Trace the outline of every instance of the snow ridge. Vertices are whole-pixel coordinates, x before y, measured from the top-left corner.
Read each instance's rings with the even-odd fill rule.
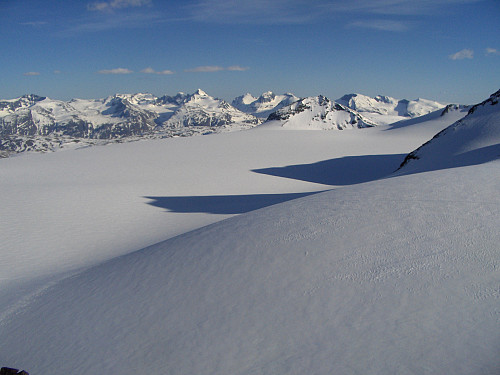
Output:
[[[500,157],[500,115],[500,108],[498,104],[500,97],[500,89],[484,101],[470,108],[467,115],[435,135],[433,138],[406,156],[399,169],[405,172],[414,172],[423,170],[447,168],[454,166],[476,164],[483,163]]]

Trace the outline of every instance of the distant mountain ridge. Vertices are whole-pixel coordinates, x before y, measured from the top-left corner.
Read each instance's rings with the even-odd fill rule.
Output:
[[[373,98],[359,94],[347,94],[335,101],[357,111],[361,114],[373,121],[379,124],[387,124],[402,120],[413,118],[425,115],[429,113],[445,107],[447,105],[437,102],[420,98],[415,100],[397,99],[387,96],[378,95]]]
[[[332,101],[323,96],[300,98],[291,93],[277,95],[270,91],[256,97],[248,93],[234,99],[231,104],[223,100],[212,97],[199,88],[193,95],[180,92],[173,96],[166,95],[158,97],[148,93],[117,94],[101,99],[73,99],[66,102],[32,94],[9,100],[0,100],[0,153],[4,156],[12,152],[33,151],[49,151],[71,144],[87,145],[143,138],[181,136],[245,129],[259,125],[263,122],[281,120],[284,128],[331,129],[363,128],[405,120],[428,113],[445,106],[439,103],[423,99],[412,101],[380,96],[373,98],[358,94],[345,95],[336,101]]]

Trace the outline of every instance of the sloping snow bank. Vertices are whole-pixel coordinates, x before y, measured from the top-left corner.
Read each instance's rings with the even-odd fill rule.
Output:
[[[31,375],[109,373],[228,374],[423,374],[496,374],[500,369],[498,353],[500,347],[498,291],[500,243],[500,162],[404,176],[334,190],[244,214],[177,237],[131,254],[117,258],[62,281],[31,300],[26,307],[0,324],[0,350],[2,363],[29,370]]]

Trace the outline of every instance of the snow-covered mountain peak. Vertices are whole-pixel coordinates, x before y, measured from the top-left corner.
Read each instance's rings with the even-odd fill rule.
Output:
[[[343,105],[330,100],[322,95],[312,97],[307,97],[299,100],[269,115],[267,122],[269,126],[276,126],[293,129],[315,129],[328,130],[333,129],[342,130],[350,128],[362,128],[375,126],[375,123],[365,118],[354,110]]]
[[[272,102],[274,99],[275,101],[276,96],[272,91],[266,91],[268,92],[264,92],[257,100],[261,103],[265,103]]]
[[[22,96],[18,98],[7,100],[0,100],[0,111],[8,111],[12,112],[19,109],[29,107],[48,98],[40,96],[33,94],[28,94]]]
[[[271,91],[268,91],[263,93],[257,98],[248,93],[236,98],[231,102],[233,106],[243,112],[252,114],[257,117],[262,118],[266,118],[273,112],[300,99],[293,94],[289,93],[281,95],[277,95]]]
[[[342,96],[337,102],[357,111],[378,124],[388,124],[407,119],[418,117],[435,111],[446,106],[444,104],[429,100],[420,98],[415,100],[400,99],[396,99],[389,96],[378,95],[373,98],[365,95],[355,93]]]
[[[194,97],[207,97],[209,96],[206,92],[201,89],[197,89],[192,95]]]
[[[245,94],[238,97],[233,100],[233,106],[237,107],[236,106],[235,104],[240,105],[248,105],[256,101],[257,99],[252,94],[248,93]]]
[[[127,100],[129,102],[132,104],[138,105],[142,105],[153,104],[157,99],[155,96],[149,93],[137,93],[133,94],[116,94],[115,97]]]

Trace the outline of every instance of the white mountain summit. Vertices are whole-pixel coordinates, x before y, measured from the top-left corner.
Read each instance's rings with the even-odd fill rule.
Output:
[[[275,111],[281,108],[299,100],[300,98],[290,93],[286,93],[282,95],[276,95],[271,91],[267,91],[257,98],[249,93],[235,98],[232,102],[233,106],[243,112],[248,113],[260,118],[266,118]]]
[[[336,100],[337,102],[357,111],[378,124],[387,124],[402,120],[418,117],[445,107],[445,104],[440,103],[433,101],[419,98],[415,100],[397,99],[387,96],[378,95],[373,98],[359,94],[347,94]]]
[[[269,116],[267,122],[262,126],[268,126],[272,127],[276,126],[291,129],[310,129],[331,130],[335,129],[340,130],[356,128],[363,128],[376,126],[376,123],[364,117],[356,111],[343,105],[330,100],[321,95],[316,97],[308,97],[295,102],[273,113]]]

